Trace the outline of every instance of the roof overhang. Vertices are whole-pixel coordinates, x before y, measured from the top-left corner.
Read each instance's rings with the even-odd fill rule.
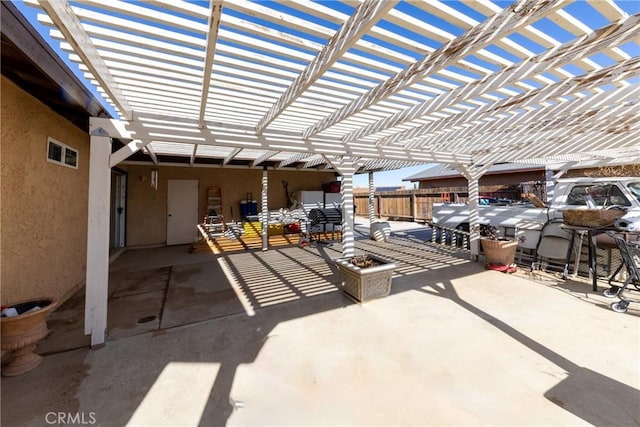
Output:
[[[88,131],[90,116],[97,117],[110,117],[108,112],[66,65],[55,52],[37,32],[12,3],[4,1],[0,3],[1,11],[1,29],[2,33],[1,60],[2,73],[20,87],[69,120],[84,131]]]

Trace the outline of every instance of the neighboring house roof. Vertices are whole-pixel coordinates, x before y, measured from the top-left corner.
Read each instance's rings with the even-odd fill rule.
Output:
[[[418,181],[432,180],[446,178],[453,178],[462,177],[462,175],[457,169],[443,165],[436,165],[421,172],[415,174],[403,179],[403,181],[409,181],[413,182]],[[545,171],[545,165],[521,165],[506,163],[504,164],[497,164],[491,167],[487,173],[488,174],[523,172],[536,171]]]
[[[405,188],[402,186],[380,186],[375,188],[375,191],[382,192],[391,191],[402,190]]]
[[[89,132],[89,116],[106,117],[112,117],[97,99],[38,33],[12,2],[1,1],[1,73],[27,92],[48,106],[57,113],[62,115],[84,131]]]

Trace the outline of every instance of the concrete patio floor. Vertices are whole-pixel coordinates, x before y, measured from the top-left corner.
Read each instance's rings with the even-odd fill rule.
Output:
[[[359,306],[339,293],[339,276],[329,260],[340,256],[339,242],[306,248],[286,247],[266,252],[246,251],[217,257],[207,254],[187,254],[185,246],[127,251],[111,267],[110,283],[109,340],[104,348],[91,350],[82,342],[81,297],[60,308],[50,320],[51,334],[39,347],[38,353],[48,354],[40,368],[22,376],[2,379],[2,426],[46,426],[50,412],[80,414],[97,425],[201,426],[242,425],[640,425],[640,310],[633,303],[626,315],[612,312],[607,298],[592,292],[587,281],[561,282],[550,276],[531,281],[525,273],[510,275],[489,271],[454,250],[422,243],[426,229],[414,224],[396,232],[390,243],[359,239],[357,248],[391,257],[398,263],[391,296]]]

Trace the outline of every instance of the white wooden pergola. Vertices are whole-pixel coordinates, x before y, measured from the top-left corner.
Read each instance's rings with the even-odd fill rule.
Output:
[[[76,2],[25,0],[44,11],[39,20],[50,27],[52,35],[119,114],[119,119],[92,119],[91,140],[86,329],[94,345],[104,342],[108,273],[109,169],[141,150],[159,165],[163,156],[182,157],[188,167],[216,158],[221,168],[238,158],[253,167],[276,161],[276,167],[333,168],[343,176],[344,240],[345,255],[353,252],[352,174],[436,162],[457,166],[468,180],[472,212],[477,206],[479,177],[495,162],[572,164],[600,164],[640,161],[638,93],[640,15],[624,11],[632,2],[605,0],[568,1],[520,0],[504,7],[487,0],[436,1],[353,0],[317,2],[301,0],[262,1],[226,0],[199,1],[153,0],[138,2],[86,0]],[[111,138],[127,141],[127,145],[112,154]],[[477,240],[471,248],[477,254]]]

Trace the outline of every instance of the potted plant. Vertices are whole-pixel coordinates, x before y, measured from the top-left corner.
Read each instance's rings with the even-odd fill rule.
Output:
[[[25,373],[34,369],[42,363],[43,358],[33,352],[38,342],[49,333],[46,322],[46,316],[57,307],[57,301],[50,298],[39,298],[14,304],[4,307],[2,311],[3,315],[0,319],[2,340],[1,345],[2,350],[12,351],[12,360],[2,370],[2,376],[15,376]]]
[[[350,257],[340,258],[335,261],[338,268],[342,276],[342,287],[345,294],[360,303],[362,303],[372,299],[379,298],[389,295],[391,286],[393,272],[397,266],[391,261],[375,255],[366,254]]]
[[[524,235],[517,239],[513,238],[505,238],[499,236],[499,231],[495,226],[481,224],[472,230],[479,232],[481,245],[485,258],[485,264],[488,268],[511,272],[515,271],[515,266],[514,261],[517,248],[520,241],[524,240]]]

